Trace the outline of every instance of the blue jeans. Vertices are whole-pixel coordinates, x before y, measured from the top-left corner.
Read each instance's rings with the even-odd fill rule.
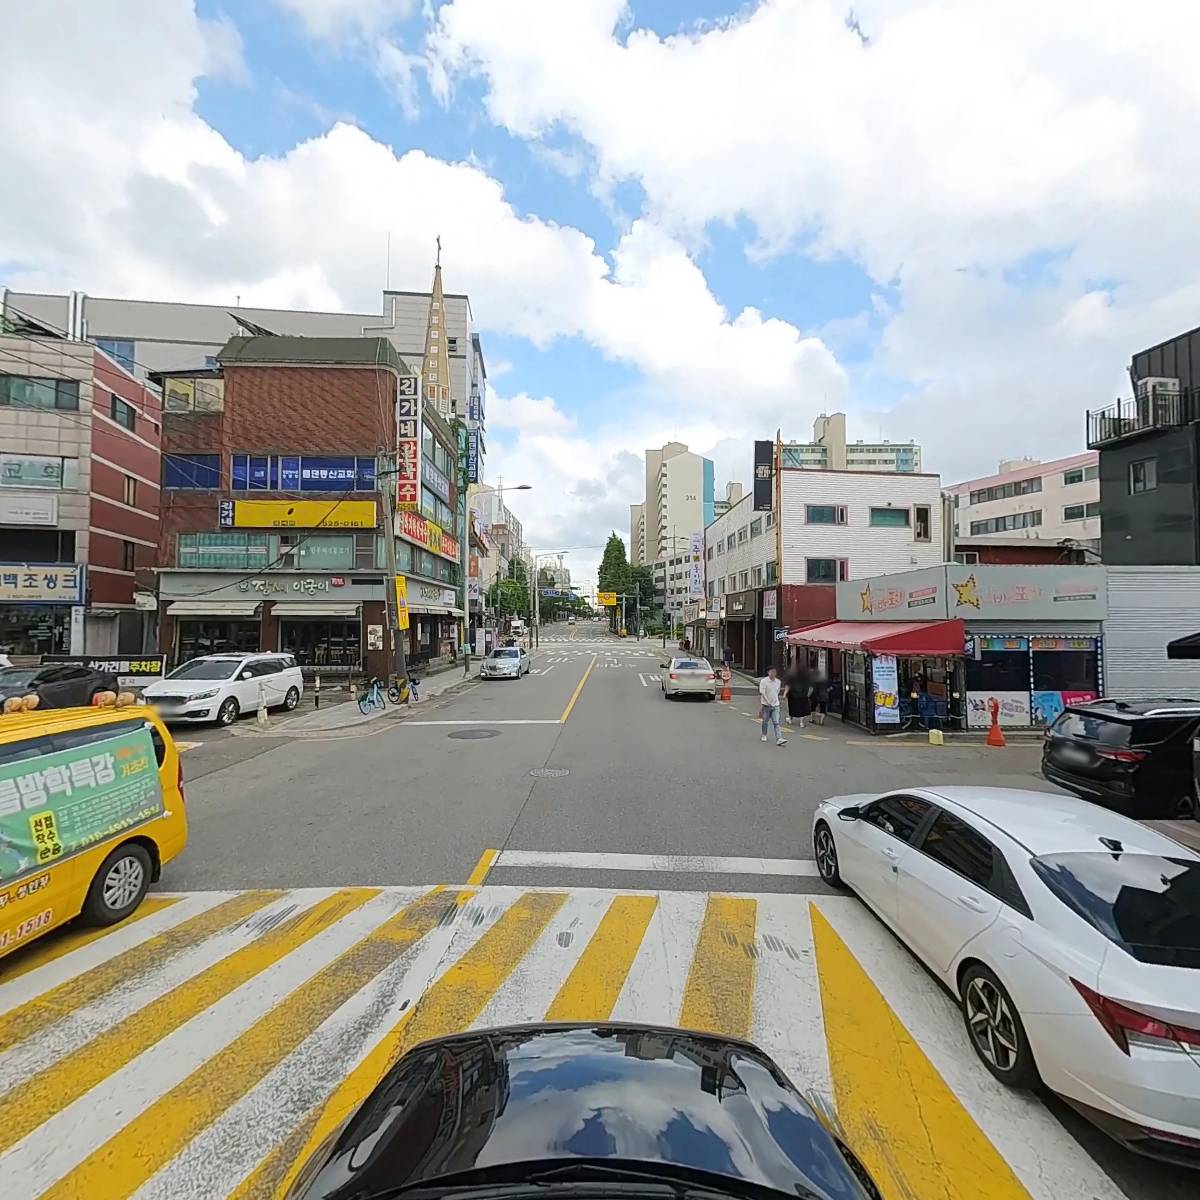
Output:
[[[770,706],[762,705],[762,734],[767,735],[773,726],[776,740],[781,740],[780,715],[780,709],[779,705]]]

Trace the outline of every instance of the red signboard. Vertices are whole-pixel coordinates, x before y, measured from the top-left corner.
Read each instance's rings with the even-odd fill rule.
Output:
[[[405,510],[398,514],[399,525],[401,535],[424,546],[434,552],[456,561],[459,557],[459,545],[456,537],[444,531],[436,524],[427,520],[420,512]]]

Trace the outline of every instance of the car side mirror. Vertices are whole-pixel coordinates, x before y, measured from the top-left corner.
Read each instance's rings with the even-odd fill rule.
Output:
[[[838,815],[839,819],[846,821],[854,821],[859,819],[862,815],[862,809],[858,806],[849,806],[839,811]]]
[[[251,678],[251,673],[248,669],[243,671],[239,675],[239,680],[247,680]]]

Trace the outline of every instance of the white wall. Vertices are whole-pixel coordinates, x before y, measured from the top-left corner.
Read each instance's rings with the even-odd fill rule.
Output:
[[[1120,699],[1200,698],[1200,660],[1175,660],[1166,658],[1166,646],[1169,641],[1200,632],[1200,568],[1188,566],[1107,566],[1108,614],[1104,624],[1105,695]]]
[[[937,565],[943,561],[940,479],[935,475],[793,470],[782,471],[782,583],[799,584],[807,582],[806,558],[847,559],[849,580]],[[806,505],[833,505],[846,507],[846,525],[809,524],[806,520]],[[870,508],[908,508],[911,518],[909,527],[871,527]],[[930,541],[917,542],[911,509],[918,504],[930,509]]]
[[[665,482],[665,488],[660,494],[663,499],[661,506],[648,504],[647,521],[658,523],[655,532],[659,558],[672,556],[685,549],[690,535],[704,529],[703,476],[703,458],[688,451],[663,462],[661,475]]]
[[[772,514],[764,512],[754,513],[752,495],[747,495],[727,512],[713,521],[705,531],[705,558],[706,580],[714,583],[713,596],[718,597],[742,589],[741,572],[748,572],[747,588],[756,587],[754,572],[756,567],[763,567],[763,586],[766,586],[766,564],[775,558],[776,541],[774,525],[767,523]],[[761,520],[762,531],[756,538],[749,535],[754,523]],[[747,535],[744,541],[738,543],[737,536],[741,529],[746,529]],[[735,540],[734,549],[728,549],[727,540],[731,534]],[[737,581],[732,587],[728,579],[735,574]],[[715,551],[719,544],[721,553]]]

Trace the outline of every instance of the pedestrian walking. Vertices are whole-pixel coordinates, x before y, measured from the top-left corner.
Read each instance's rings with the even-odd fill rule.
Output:
[[[790,726],[794,724],[803,729],[810,711],[810,681],[800,659],[796,658],[786,671],[784,682],[784,695],[786,702],[786,724]]]
[[[769,730],[774,729],[777,745],[782,746],[787,743],[782,734],[780,723],[780,701],[782,682],[778,677],[775,666],[770,666],[765,677],[760,680],[759,687],[761,714],[762,741],[767,742]]]
[[[729,645],[725,645],[723,652],[722,659],[724,666],[728,669],[732,669],[733,655],[732,649]]]

